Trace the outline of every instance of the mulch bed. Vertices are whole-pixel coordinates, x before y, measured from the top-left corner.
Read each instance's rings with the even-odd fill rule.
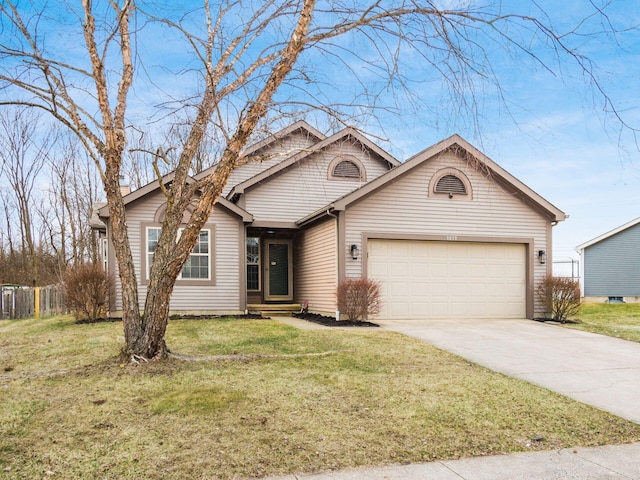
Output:
[[[532,320],[539,322],[546,322],[562,324],[578,324],[583,323],[579,320],[573,320],[567,319],[561,322],[552,318],[541,317],[537,317]]]
[[[230,317],[240,319],[264,319],[266,318],[258,314],[246,314],[242,315],[179,315],[171,316],[169,320],[201,320],[217,318],[228,318]],[[88,324],[110,322],[121,322],[122,318],[110,317],[103,317],[105,318],[91,319],[82,319],[75,322],[77,324]]]
[[[371,322],[363,321],[336,321],[335,317],[324,316],[319,314],[305,313],[294,313],[293,316],[297,318],[330,327],[379,327],[379,325]],[[247,314],[243,315],[223,315],[219,316],[213,315],[181,315],[171,316],[169,320],[192,320],[220,318],[255,319],[264,319],[269,317],[264,317],[258,314]],[[109,322],[121,322],[122,318],[108,317],[94,319],[82,319],[75,322],[77,324],[89,324]]]
[[[293,317],[303,319],[312,322],[331,327],[379,327],[379,325],[371,322],[363,321],[338,321],[333,317],[324,316],[319,314],[305,313],[294,313]]]

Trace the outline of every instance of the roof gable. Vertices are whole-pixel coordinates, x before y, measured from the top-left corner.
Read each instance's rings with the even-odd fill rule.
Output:
[[[244,158],[254,156],[258,156],[269,149],[276,149],[278,143],[283,141],[296,135],[302,135],[308,138],[307,144],[313,144],[326,138],[326,136],[316,129],[311,126],[306,122],[301,120],[286,127],[249,146],[241,152],[240,156]],[[193,176],[198,180],[207,176],[215,170],[216,164]],[[289,155],[285,155],[275,161],[281,161]],[[236,170],[243,169],[240,165]]]
[[[249,188],[258,183],[262,182],[316,153],[324,150],[335,143],[349,139],[354,140],[373,153],[391,168],[399,166],[400,162],[368,139],[354,128],[348,127],[302,151],[292,155],[281,162],[246,180],[233,187],[226,198],[231,198],[235,195],[243,193]]]
[[[246,148],[240,155],[244,157],[259,154],[260,151],[272,145],[278,141],[298,131],[304,131],[309,136],[318,141],[324,140],[326,136],[303,120],[300,120],[277,132],[270,135],[264,139]]]
[[[507,185],[523,200],[542,210],[553,221],[558,222],[566,219],[567,215],[505,170],[461,137],[455,134],[415,155],[400,165],[356,190],[335,201],[330,205],[298,221],[301,225],[313,220],[328,210],[326,209],[344,210],[350,205],[374,193],[385,186],[403,176],[408,174],[421,165],[440,154],[452,150],[458,155],[463,157],[476,169],[490,176],[496,181]]]
[[[154,181],[138,189],[133,191],[123,197],[125,208],[129,205],[136,201],[141,200],[160,189],[160,182]],[[251,214],[235,204],[221,196],[217,199],[216,204],[221,206],[231,213],[241,218],[245,222],[250,222],[254,219]],[[99,219],[108,218],[110,214],[108,205],[105,203],[97,212]],[[168,185],[173,179],[175,175],[173,172],[162,177],[161,181],[163,185]],[[197,181],[191,177],[186,180],[190,183]]]
[[[637,218],[618,227],[595,238],[576,247],[576,251],[580,251],[584,249],[600,242],[616,235],[637,225],[640,224],[640,217]]]

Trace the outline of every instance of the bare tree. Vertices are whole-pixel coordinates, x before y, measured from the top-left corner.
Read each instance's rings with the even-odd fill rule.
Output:
[[[259,129],[278,116],[319,110],[340,121],[354,118],[371,107],[390,107],[381,101],[383,92],[405,87],[410,78],[404,69],[419,61],[432,77],[446,82],[466,111],[476,113],[475,82],[486,79],[501,90],[490,61],[513,49],[521,51],[547,69],[555,60],[544,62],[535,49],[543,45],[554,58],[574,61],[597,90],[603,92],[593,67],[572,41],[584,38],[580,25],[567,32],[555,32],[542,11],[539,18],[503,12],[503,3],[474,6],[464,2],[450,8],[440,7],[440,2],[415,0],[356,2],[303,0],[205,1],[201,7],[188,12],[174,4],[128,0],[82,0],[80,9],[66,2],[19,2],[6,0],[0,5],[3,33],[0,43],[0,81],[8,99],[0,104],[19,104],[47,111],[78,137],[100,171],[109,207],[113,243],[121,283],[126,352],[148,358],[164,356],[170,297],[176,280],[231,172],[240,164],[244,147]],[[166,99],[146,116],[155,122],[186,114],[189,120],[178,146],[152,140],[155,158],[168,158],[169,147],[174,168],[170,185],[157,178],[167,201],[166,213],[151,268],[143,316],[139,312],[137,282],[126,226],[125,210],[119,185],[130,132],[128,123],[137,119],[129,103],[152,90],[161,91]],[[181,46],[182,65],[165,65],[189,91],[162,91],[162,79],[154,76],[153,61],[135,63],[154,52],[144,41],[147,30],[156,38],[173,39]],[[195,182],[190,176],[209,132],[222,142],[214,171],[207,177]],[[50,40],[54,27],[45,25],[54,18],[63,18],[67,46],[81,34],[84,48],[66,56]],[[336,86],[348,75],[359,88],[350,99]],[[341,63],[338,75],[326,74],[316,63],[328,60]],[[603,8],[593,7],[593,13],[608,32],[614,31]],[[194,207],[186,226],[178,238],[178,228],[188,205]],[[138,85],[137,96],[130,95],[134,84]],[[71,30],[76,21],[81,29]]]
[[[10,187],[20,227],[22,252],[26,253],[30,266],[30,283],[34,286],[38,284],[38,263],[36,255],[37,245],[34,229],[34,190],[40,172],[43,168],[53,140],[51,134],[43,134],[39,132],[39,118],[37,113],[31,110],[14,108],[0,112],[0,171]],[[38,142],[38,134],[41,137]]]
[[[90,260],[97,261],[96,245],[92,238],[89,222],[94,204],[100,197],[100,180],[96,173],[93,163],[75,137],[61,134],[56,152],[51,155],[47,164],[50,181],[48,191],[50,201],[44,211],[40,213],[51,247],[56,250],[59,258],[59,272],[63,274],[67,265],[74,266]]]

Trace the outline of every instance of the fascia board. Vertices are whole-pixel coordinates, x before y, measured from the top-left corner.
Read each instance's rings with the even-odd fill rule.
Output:
[[[234,186],[227,196],[227,198],[231,198],[236,194],[244,193],[247,189],[261,182],[296,163],[313,154],[323,150],[334,143],[350,136],[363,145],[373,151],[387,162],[393,165],[398,165],[399,162],[374,144],[369,141],[356,130],[350,127],[348,127],[302,151],[294,154],[281,162]]]
[[[518,190],[527,198],[550,214],[553,220],[557,222],[565,220],[567,215],[505,170],[457,134],[454,134],[410,158],[399,166],[393,169],[351,193],[334,202],[335,210],[343,210],[350,204],[372,193],[386,184],[406,174],[413,169],[454,145],[458,145],[477,159],[493,174],[497,175],[514,188]]]
[[[325,139],[326,136],[303,120],[300,120],[279,131],[276,132],[264,139],[251,145],[241,152],[240,157],[246,157],[268,146],[294,132],[302,129],[307,131],[312,136],[316,138],[320,141]],[[195,175],[194,178],[199,180],[209,175],[216,167],[215,164],[210,167]]]
[[[160,185],[156,180],[124,196],[123,200],[125,207],[129,204],[159,189]],[[221,196],[220,196],[216,202],[219,203],[228,210],[243,219],[243,222],[250,223],[253,221],[253,217],[250,213]],[[109,210],[107,204],[98,210],[98,216],[101,218],[110,218]],[[171,182],[175,176],[173,172],[162,177],[162,181],[165,185]],[[187,177],[187,182],[192,183],[197,181],[191,177]]]

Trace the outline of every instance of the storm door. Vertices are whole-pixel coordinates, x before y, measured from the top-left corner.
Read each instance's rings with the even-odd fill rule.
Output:
[[[293,297],[292,292],[291,241],[289,240],[266,240],[266,247],[265,272],[265,281],[266,287],[265,296],[265,300],[270,301],[291,301]]]

